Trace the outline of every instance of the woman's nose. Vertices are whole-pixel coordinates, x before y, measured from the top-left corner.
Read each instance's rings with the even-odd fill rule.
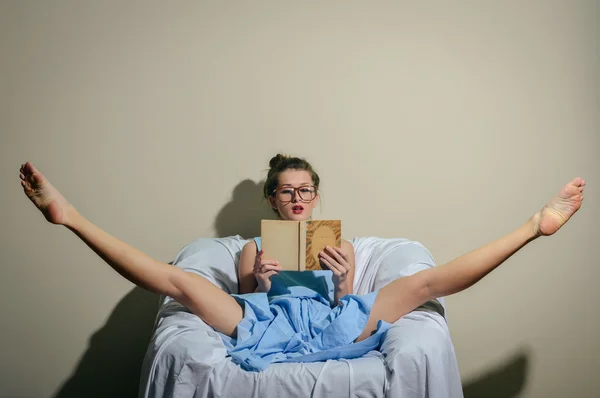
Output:
[[[298,190],[294,190],[292,199],[292,203],[293,201],[294,203],[299,201],[300,199],[299,192]]]

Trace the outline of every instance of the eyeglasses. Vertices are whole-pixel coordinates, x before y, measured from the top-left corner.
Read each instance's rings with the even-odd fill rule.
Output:
[[[287,203],[292,201],[297,191],[299,197],[302,202],[310,202],[316,197],[317,189],[315,186],[302,186],[297,188],[291,187],[284,187],[279,189],[275,189],[271,194],[275,194],[278,200],[283,203]]]

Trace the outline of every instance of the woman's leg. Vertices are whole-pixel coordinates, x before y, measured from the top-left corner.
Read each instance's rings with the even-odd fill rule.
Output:
[[[233,336],[237,325],[242,317],[242,309],[235,299],[201,276],[186,272],[177,267],[157,261],[138,250],[110,235],[80,215],[77,211],[30,162],[21,166],[21,183],[27,196],[51,223],[65,226],[71,230],[114,269],[123,276],[138,286],[156,293],[172,297],[188,308],[205,322],[220,332]]]
[[[397,279],[380,290],[373,305],[367,325],[356,341],[360,341],[369,336],[376,330],[377,322],[383,320],[392,323],[424,303],[432,299],[450,295],[466,289],[478,281],[509,258],[526,244],[540,236],[552,235],[559,230],[581,206],[585,181],[577,177],[560,190],[559,194],[521,227],[504,237],[457,258],[446,264],[419,272],[411,276]]]

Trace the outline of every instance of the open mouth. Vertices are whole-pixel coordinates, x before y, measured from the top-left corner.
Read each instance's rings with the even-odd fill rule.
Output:
[[[294,205],[292,208],[293,213],[296,214],[300,214],[302,213],[304,209],[303,206],[299,205]]]

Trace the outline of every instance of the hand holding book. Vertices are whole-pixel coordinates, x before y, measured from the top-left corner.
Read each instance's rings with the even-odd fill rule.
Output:
[[[323,251],[319,253],[319,260],[333,272],[332,279],[335,289],[334,293],[336,302],[338,302],[339,297],[343,297],[346,293],[351,292],[350,282],[348,281],[347,276],[351,269],[350,261],[346,252],[340,247],[335,247],[327,246]]]
[[[258,284],[257,291],[266,293],[270,290],[271,284],[271,277],[277,274],[283,269],[279,266],[279,262],[275,260],[263,259],[262,257],[265,251],[261,250],[256,254],[255,261],[253,271]]]
[[[347,255],[340,247],[336,247],[326,246],[324,250],[319,253],[319,260],[327,266],[333,273],[333,279],[334,283],[339,282],[343,282],[351,268]]]

